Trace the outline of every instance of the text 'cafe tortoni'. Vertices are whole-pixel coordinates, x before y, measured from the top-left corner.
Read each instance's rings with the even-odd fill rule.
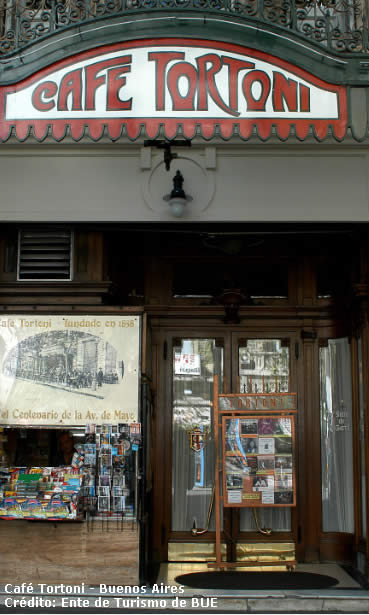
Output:
[[[45,0],[0,7],[0,355],[0,532],[3,556],[0,566],[1,583],[62,583],[137,586],[158,582],[186,563],[196,572],[202,569],[294,570],[304,563],[346,565],[360,578],[368,577],[369,376],[368,279],[369,263],[368,124],[369,50],[367,15],[362,0],[347,1],[344,7],[318,0],[270,1],[165,4],[70,2],[51,7]]]

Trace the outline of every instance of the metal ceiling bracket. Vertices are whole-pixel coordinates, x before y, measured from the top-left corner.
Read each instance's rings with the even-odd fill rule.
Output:
[[[180,140],[173,140],[169,141],[163,140],[144,140],[144,147],[154,147],[164,150],[164,161],[166,170],[169,171],[172,160],[177,158],[178,154],[171,151],[172,147],[191,147],[191,141],[186,139]]]

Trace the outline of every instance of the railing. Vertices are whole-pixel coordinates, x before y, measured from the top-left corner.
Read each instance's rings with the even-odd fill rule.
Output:
[[[358,54],[369,53],[368,26],[368,0],[104,0],[0,0],[0,57],[4,58],[22,50],[29,44],[76,25],[99,20],[104,18],[141,12],[180,11],[193,11],[203,13],[214,13],[220,16],[231,16],[268,25],[286,32],[292,32],[327,49],[337,52]]]

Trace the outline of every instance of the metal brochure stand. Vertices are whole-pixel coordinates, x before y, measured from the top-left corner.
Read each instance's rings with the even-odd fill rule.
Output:
[[[215,481],[216,562],[208,562],[208,567],[222,569],[228,568],[258,566],[276,566],[276,561],[259,561],[225,562],[221,556],[221,509],[227,507],[237,508],[250,507],[254,509],[262,507],[296,507],[296,483],[294,457],[295,439],[296,393],[257,393],[219,394],[218,383],[218,376],[214,376],[214,429],[216,456]],[[226,474],[226,462],[241,461],[245,466],[239,476],[235,478],[237,484],[235,489],[231,481],[232,475]],[[289,569],[294,569],[297,561],[290,560],[280,562]],[[247,454],[246,450],[251,448],[251,438],[258,447],[255,451]],[[255,487],[256,481],[265,480],[266,489]],[[229,444],[229,440],[236,443],[233,451]],[[282,475],[287,482],[287,487],[282,485]],[[236,427],[238,435],[233,435]],[[282,470],[282,461],[285,465]]]

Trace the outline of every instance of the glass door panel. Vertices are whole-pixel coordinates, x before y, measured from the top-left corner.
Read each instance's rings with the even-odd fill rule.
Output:
[[[248,339],[244,345],[239,346],[239,391],[242,393],[259,393],[288,392],[290,383],[289,372],[289,348],[282,345],[282,340],[278,339]]]
[[[290,392],[290,367],[289,348],[279,339],[249,339],[239,344],[238,355],[238,369],[239,389],[240,393],[261,393]],[[274,531],[287,532],[291,531],[291,508],[260,508],[257,513],[261,527],[270,528]],[[240,509],[240,531],[246,532],[250,531],[254,533],[257,529],[252,509]]]
[[[320,399],[321,441],[322,485],[322,526],[323,532],[343,532],[352,533],[354,529],[353,480],[352,404],[352,393],[350,347],[348,338],[328,340],[328,347],[320,348]]]
[[[213,376],[218,373],[220,384],[223,380],[223,348],[218,346],[215,339],[182,339],[173,349],[173,403],[172,426],[172,531],[190,531],[193,526],[200,528],[206,527],[214,480],[215,454],[213,432],[213,415],[211,403],[213,396]],[[214,516],[213,514],[209,529],[215,529]],[[202,434],[194,435],[194,429],[199,429]]]

